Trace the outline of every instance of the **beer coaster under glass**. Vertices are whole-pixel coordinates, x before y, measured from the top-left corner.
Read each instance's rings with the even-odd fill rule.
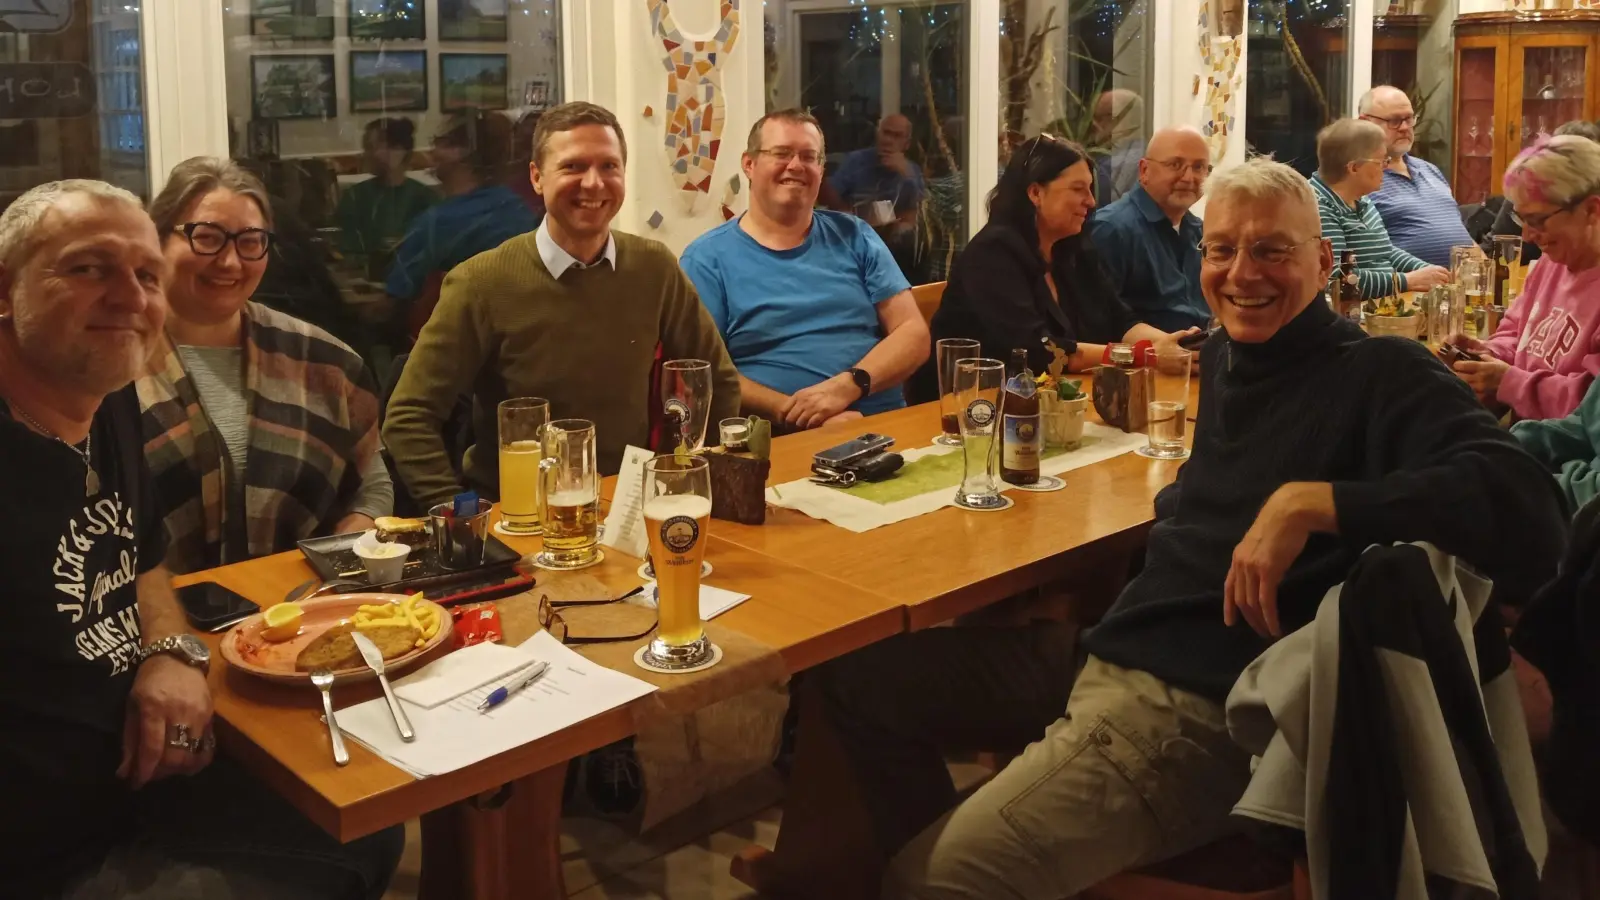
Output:
[[[504,520],[494,522],[493,531],[499,535],[517,538],[539,537],[542,533],[542,529],[537,527],[529,531],[524,532],[520,531],[514,531],[504,527]]]
[[[1187,459],[1191,452],[1185,448],[1175,455],[1169,455],[1163,452],[1159,452],[1152,450],[1148,445],[1139,447],[1135,450],[1136,454],[1146,458],[1160,460],[1180,460]]]
[[[960,437],[941,433],[941,434],[933,439],[932,443],[937,446],[954,447],[962,447],[962,441]]]
[[[1031,492],[1052,492],[1061,490],[1066,487],[1066,482],[1057,476],[1042,475],[1032,484],[1024,485],[1012,484],[1009,489]]]
[[[710,644],[711,654],[707,660],[697,665],[683,668],[666,668],[654,666],[645,662],[645,655],[649,648],[648,643],[639,648],[634,655],[633,660],[641,669],[661,674],[674,675],[694,673],[708,669],[719,663],[723,657],[723,650],[715,644]]]
[[[533,555],[529,558],[533,566],[542,569],[552,571],[572,571],[592,567],[604,561],[605,557],[603,550],[596,547],[595,557],[589,562],[578,565],[556,564],[542,551]]]
[[[1016,502],[1002,494],[995,495],[1000,502],[994,505],[984,506],[968,505],[959,494],[954,504],[960,508],[975,511],[986,512],[1001,511],[1011,508]]]
[[[655,581],[655,575],[647,563],[642,563],[638,568],[637,573],[640,578],[651,581]],[[707,560],[702,562],[700,577],[703,579],[710,576],[713,570],[711,563]]]

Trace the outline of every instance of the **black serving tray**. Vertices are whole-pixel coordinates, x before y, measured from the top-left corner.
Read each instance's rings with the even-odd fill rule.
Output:
[[[352,548],[363,532],[355,532],[301,540],[297,545],[308,563],[322,580],[366,580],[366,571],[364,565]],[[439,565],[435,549],[430,539],[413,546],[404,567],[402,582],[416,578],[468,572],[481,568],[502,567],[520,559],[522,555],[490,534],[486,538],[483,566],[463,570],[451,570]]]

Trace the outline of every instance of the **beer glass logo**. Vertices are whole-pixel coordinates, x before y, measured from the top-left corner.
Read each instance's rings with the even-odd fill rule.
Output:
[[[681,420],[687,422],[689,415],[689,410],[688,406],[682,399],[676,398],[670,398],[664,402],[664,414],[669,415],[675,413],[679,416]]]
[[[693,548],[699,536],[699,526],[694,518],[686,516],[675,516],[666,520],[661,526],[661,538],[664,545],[673,553],[682,554]]]
[[[977,428],[987,427],[995,418],[995,405],[987,400],[979,399],[970,403],[965,412],[970,425]]]

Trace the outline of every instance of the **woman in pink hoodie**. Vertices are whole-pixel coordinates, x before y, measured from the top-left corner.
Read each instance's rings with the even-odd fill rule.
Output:
[[[1600,224],[1600,144],[1578,135],[1542,139],[1517,156],[1504,176],[1504,191],[1527,240],[1540,246],[1544,257],[1528,276],[1523,293],[1489,341],[1483,342],[1459,335],[1451,339],[1457,346],[1487,354],[1482,362],[1456,362],[1453,368],[1486,403],[1495,401],[1508,406],[1522,419],[1562,418],[1574,412],[1600,368]]]

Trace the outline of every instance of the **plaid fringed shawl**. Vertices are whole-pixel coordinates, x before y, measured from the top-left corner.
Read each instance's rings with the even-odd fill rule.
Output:
[[[354,501],[367,465],[378,448],[378,402],[371,378],[355,351],[317,327],[251,301],[245,307],[245,401],[250,430],[244,477],[246,547],[227,546],[227,450],[200,403],[199,395],[168,335],[153,358],[148,371],[138,382],[146,454],[165,513],[169,568],[179,574],[292,549],[296,541],[331,529]]]

